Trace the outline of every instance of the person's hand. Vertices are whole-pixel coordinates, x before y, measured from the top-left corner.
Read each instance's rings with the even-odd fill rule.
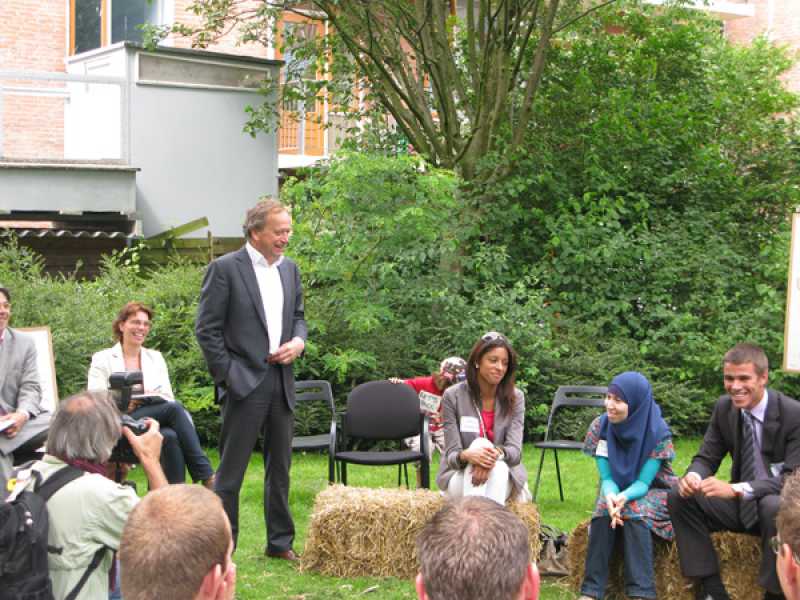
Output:
[[[148,430],[143,434],[138,436],[126,427],[123,427],[123,434],[129,442],[134,453],[139,459],[143,466],[147,464],[159,463],[163,437],[160,431],[159,423],[153,419],[147,418],[144,420],[148,425]]]
[[[395,384],[399,384],[404,383],[402,382],[404,381],[399,378],[395,377],[391,377],[387,380],[391,383]]]
[[[21,411],[17,412],[8,413],[0,417],[0,421],[13,421],[13,424],[2,432],[7,438],[14,438],[19,432],[29,419],[28,412]]]
[[[616,525],[623,526],[623,521],[621,513],[622,509],[627,501],[627,498],[622,494],[608,494],[606,497],[606,502],[609,516],[611,520],[610,528],[616,528]]]
[[[687,498],[699,492],[700,492],[700,486],[702,481],[697,473],[691,472],[678,480],[678,491],[681,497]]]
[[[272,364],[276,364],[287,365],[292,363],[295,359],[301,355],[305,347],[304,341],[300,338],[296,337],[280,346],[277,350],[268,357],[269,362]]]
[[[714,477],[708,477],[701,482],[699,488],[700,493],[708,497],[714,497],[726,499],[731,499],[736,497],[736,492],[730,483],[722,481]]]
[[[469,448],[462,451],[462,456],[466,461],[474,466],[479,466],[491,470],[494,466],[500,454],[498,450],[493,447],[483,447],[479,448]]]
[[[488,480],[491,470],[477,465],[472,465],[472,486],[478,486],[483,485]]]

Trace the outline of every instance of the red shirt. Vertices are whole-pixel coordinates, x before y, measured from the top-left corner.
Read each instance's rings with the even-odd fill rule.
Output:
[[[434,377],[432,375],[403,380],[403,382],[413,388],[418,394],[423,391],[433,394],[437,396],[442,396],[443,391],[437,387],[434,381]],[[440,403],[438,414],[432,417],[430,421],[430,431],[436,431],[442,429],[442,412],[443,408]]]
[[[484,426],[486,430],[483,434],[492,442],[494,442],[494,431],[493,429],[495,414],[494,410],[490,411],[481,410],[481,415]]]

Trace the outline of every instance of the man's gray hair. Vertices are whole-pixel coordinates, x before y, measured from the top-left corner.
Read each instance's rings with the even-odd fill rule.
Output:
[[[260,231],[265,227],[268,215],[273,213],[280,212],[289,212],[288,208],[278,200],[270,197],[265,197],[253,207],[247,211],[245,221],[243,225],[243,231],[245,238],[249,238],[251,233]]]
[[[96,463],[107,462],[121,434],[120,414],[108,391],[100,390],[79,392],[61,401],[49,428],[47,443],[47,453],[66,461],[75,460],[84,460]]]
[[[433,600],[479,600],[487,598],[498,600],[513,600],[522,588],[530,560],[530,553],[527,527],[519,518],[503,506],[486,498],[472,496],[448,502],[427,524],[417,539],[417,550],[426,593]]]

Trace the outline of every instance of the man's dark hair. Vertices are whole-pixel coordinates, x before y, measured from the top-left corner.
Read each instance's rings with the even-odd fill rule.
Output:
[[[741,365],[747,363],[752,363],[757,374],[762,375],[768,371],[769,366],[768,359],[765,352],[760,346],[750,343],[740,343],[727,351],[723,358],[723,365],[730,364]]]
[[[0,293],[1,293],[5,296],[7,301],[11,304],[11,295],[9,290],[5,287],[0,286]]]
[[[516,597],[523,585],[530,559],[528,531],[523,522],[504,506],[486,498],[474,496],[448,502],[427,524],[417,539],[417,551],[421,567],[421,573],[427,595],[433,600],[483,600],[489,598],[496,600],[512,600]]]

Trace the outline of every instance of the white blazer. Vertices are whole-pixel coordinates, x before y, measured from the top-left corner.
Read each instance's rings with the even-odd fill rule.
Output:
[[[88,373],[87,390],[107,390],[109,386],[109,377],[112,372],[125,372],[124,359],[121,344],[117,343],[113,347],[94,353]],[[161,353],[155,350],[149,349],[143,347],[140,354],[143,379],[144,390],[150,392],[157,392],[172,400],[175,400],[166,363]]]

